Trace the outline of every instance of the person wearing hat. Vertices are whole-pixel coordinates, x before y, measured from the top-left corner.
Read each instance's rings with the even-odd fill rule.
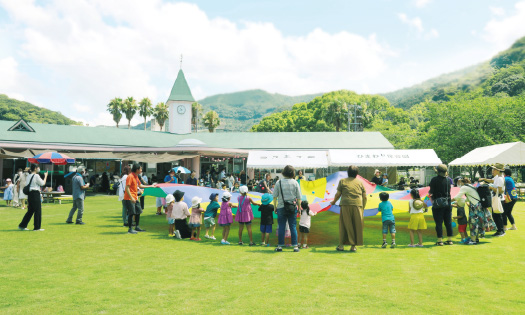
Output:
[[[188,205],[184,202],[183,203],[184,197],[184,192],[180,191],[181,190],[177,190],[173,193],[174,199],[175,197],[175,202],[173,206],[171,217],[175,222],[175,234],[178,239],[190,238],[192,233],[190,228],[187,223],[187,217],[190,217],[191,215],[188,209]]]
[[[379,186],[382,185],[383,180],[381,176],[381,173],[377,168],[374,173],[374,177],[369,181]]]
[[[428,207],[421,199],[420,194],[418,189],[412,189],[410,193],[412,198],[409,202],[409,207],[410,219],[408,227],[410,234],[410,245],[407,247],[423,247],[422,231],[427,229],[426,221],[424,217],[424,213],[428,211]],[[414,243],[414,233],[417,232],[419,242],[416,246]]]
[[[235,216],[235,221],[239,222],[239,245],[243,245],[242,238],[242,233],[245,225],[247,230],[250,241],[249,246],[253,246],[257,245],[253,242],[253,238],[251,224],[254,218],[253,214],[253,210],[251,205],[257,205],[248,195],[248,191],[247,186],[240,186],[240,195],[238,198],[238,203],[237,212]]]
[[[192,198],[192,205],[191,214],[189,222],[189,226],[192,230],[190,239],[193,240],[197,241],[201,241],[200,237],[200,233],[202,221],[201,220],[202,214],[205,210],[200,207],[200,202],[201,204],[202,200],[203,199],[196,196]]]
[[[452,216],[451,197],[450,193],[451,189],[451,184],[447,176],[448,168],[445,164],[441,164],[434,168],[438,175],[431,179],[429,186],[430,186],[429,195],[433,203],[432,212],[435,223],[435,228],[437,236],[437,240],[436,245],[440,246],[447,245],[453,245],[452,236],[453,236],[452,223]],[[443,224],[445,225],[447,236],[447,241],[443,242]]]
[[[80,225],[84,225],[83,218],[84,207],[85,191],[89,186],[89,183],[85,183],[83,179],[83,174],[85,171],[85,166],[79,166],[76,171],[75,175],[73,176],[72,183],[72,187],[73,205],[68,217],[65,223],[72,224],[73,222],[73,216],[78,209],[76,220],[76,224]]]
[[[482,178],[479,179],[480,182],[484,181],[485,182],[494,184],[488,188],[493,192],[492,209],[492,216],[497,228],[497,232],[492,236],[497,237],[505,236],[505,233],[503,223],[503,218],[502,216],[504,212],[503,207],[504,201],[505,201],[503,192],[505,187],[505,181],[503,176],[500,175],[504,172],[504,165],[500,163],[496,163],[491,166],[493,178],[492,179]]]
[[[18,183],[19,183],[20,179],[23,174],[23,172],[21,168],[20,167],[17,171],[17,172],[13,178],[13,180],[12,182],[14,186],[13,187],[13,198],[12,203],[13,207],[19,207],[19,191],[20,191]]]
[[[223,228],[221,244],[226,245],[230,245],[227,239],[228,239],[230,228],[233,222],[233,218],[232,207],[235,206],[232,202],[230,202],[232,196],[230,192],[224,192],[222,198],[222,203],[220,208],[220,212],[218,220],[218,224]]]
[[[479,194],[474,186],[470,185],[471,181],[467,178],[459,178],[457,181],[457,185],[460,189],[456,196],[453,198],[458,204],[465,196],[465,199],[468,203],[469,210],[468,221],[470,224],[470,236],[462,243],[468,245],[474,245],[479,243],[479,238],[484,236],[485,232],[484,228],[484,210],[481,203],[481,199]]]
[[[272,234],[273,216],[275,210],[274,206],[270,203],[273,201],[273,195],[266,193],[261,198],[261,205],[258,210],[261,212],[260,226],[262,246],[269,246],[269,239],[271,232]]]
[[[13,200],[13,190],[14,186],[11,179],[7,177],[6,181],[6,185],[2,187],[0,187],[0,189],[4,189],[4,194],[3,198],[6,202],[6,205],[9,206],[11,205],[11,201]]]
[[[24,210],[26,206],[27,195],[23,193],[23,189],[27,184],[26,179],[28,178],[30,169],[29,167],[26,167],[16,183],[14,183],[18,192],[18,198],[19,206],[20,206],[22,210]]]
[[[218,201],[219,201],[219,194],[217,193],[212,193],[209,197],[210,202],[208,205],[204,214],[204,223],[206,230],[205,238],[209,239],[216,240],[214,234],[216,226],[215,219],[216,218],[218,209],[221,207]],[[210,227],[212,230],[211,237],[209,234]]]
[[[166,216],[169,226],[169,237],[174,237],[175,235],[175,221],[172,217],[173,206],[175,202],[175,198],[172,194],[168,194],[165,199],[167,207],[166,208]]]

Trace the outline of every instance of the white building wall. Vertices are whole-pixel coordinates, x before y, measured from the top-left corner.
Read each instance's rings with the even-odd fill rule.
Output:
[[[168,101],[169,111],[169,132],[176,134],[191,134],[191,121],[192,111],[191,106],[192,102],[184,101]]]

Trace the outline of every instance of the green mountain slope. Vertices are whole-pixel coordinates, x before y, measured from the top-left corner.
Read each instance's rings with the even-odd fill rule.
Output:
[[[76,125],[81,123],[72,120],[66,117],[59,112],[54,111],[36,106],[30,103],[10,98],[6,95],[0,93],[0,120],[17,121],[20,119],[24,119],[28,122],[43,123],[65,125]]]
[[[273,113],[291,109],[294,104],[304,102],[308,102],[318,96],[322,95],[322,93],[318,94],[295,96],[288,96],[280,94],[271,94],[262,90],[250,90],[240,92],[216,95],[205,98],[198,102],[203,105],[203,112],[205,113],[210,110],[214,110],[219,114],[221,121],[221,127],[226,131],[246,131],[250,130],[251,126],[258,123],[263,117]]]
[[[519,75],[520,69],[510,69],[525,61],[525,37],[522,37],[513,44],[510,48],[499,53],[489,61],[447,74],[442,75],[413,86],[392,92],[383,94],[389,101],[394,106],[407,109],[426,100],[435,101],[444,101],[448,100],[450,96],[463,92],[469,92],[474,91],[479,88],[484,88],[486,96],[491,96],[503,91],[510,96],[516,95],[516,90],[520,91],[520,82],[516,82],[516,75]]]

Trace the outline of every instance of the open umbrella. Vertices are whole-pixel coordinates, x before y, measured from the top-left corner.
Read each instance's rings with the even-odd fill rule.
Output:
[[[39,164],[43,164],[64,165],[74,163],[75,163],[75,159],[68,156],[67,155],[55,152],[45,152],[37,155],[32,158],[27,159],[30,163]],[[51,187],[53,186],[53,182],[52,181],[53,177],[53,173],[51,173]]]
[[[186,168],[181,166],[176,166],[178,167],[174,167],[173,169],[175,172],[176,174],[179,171],[184,174],[189,174],[192,172]]]

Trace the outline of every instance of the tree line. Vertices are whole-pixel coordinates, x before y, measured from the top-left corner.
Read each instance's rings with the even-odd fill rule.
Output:
[[[136,114],[138,113],[140,117],[144,118],[144,130],[146,130],[147,121],[148,117],[154,117],[159,125],[162,132],[169,117],[169,107],[163,102],[159,102],[154,108],[151,101],[148,97],[142,99],[139,103],[132,97],[128,97],[124,100],[115,96],[107,105],[107,110],[113,117],[113,119],[118,129],[120,121],[124,116],[128,122],[128,129],[131,129],[131,121]],[[202,116],[202,105],[196,102],[192,103],[192,127],[196,133],[197,132],[201,118],[203,124],[210,132],[214,132],[220,124],[220,117],[213,109]]]

